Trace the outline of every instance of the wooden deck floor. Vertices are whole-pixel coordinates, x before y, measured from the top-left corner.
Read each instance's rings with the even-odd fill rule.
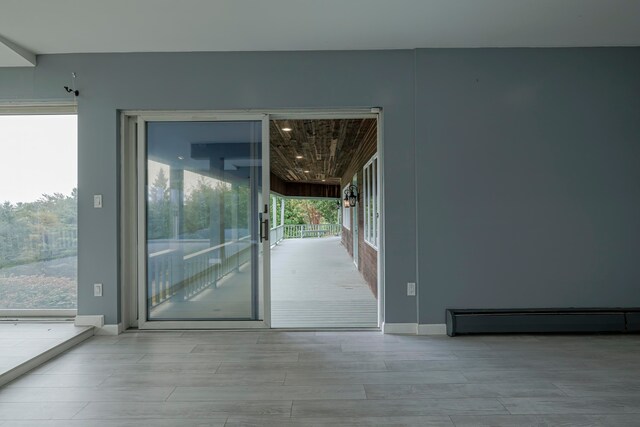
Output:
[[[360,328],[377,327],[377,301],[341,243],[339,237],[286,239],[271,249],[271,290],[272,326],[276,328]],[[251,313],[251,281],[250,266],[248,264],[221,280],[218,288],[209,288],[187,301],[171,300],[152,309],[153,319],[171,319],[176,320],[249,318]]]
[[[341,244],[339,236],[317,239],[286,239],[271,250],[272,327],[281,328],[377,327],[377,301],[353,263],[352,259]]]

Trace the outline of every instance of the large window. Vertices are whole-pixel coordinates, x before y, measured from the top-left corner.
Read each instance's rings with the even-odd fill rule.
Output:
[[[379,216],[378,177],[378,159],[376,154],[366,164],[363,169],[363,184],[364,230],[364,238],[367,243],[376,248],[378,247],[379,232],[378,223]]]
[[[0,115],[0,311],[29,310],[67,310],[76,308],[77,288],[77,115],[68,114],[44,115]]]

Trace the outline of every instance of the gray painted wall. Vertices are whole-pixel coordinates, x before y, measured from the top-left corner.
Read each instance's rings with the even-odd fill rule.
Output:
[[[120,320],[118,273],[118,205],[119,182],[118,109],[201,109],[383,107],[385,112],[385,168],[387,188],[398,189],[386,193],[387,204],[401,208],[388,210],[384,219],[387,232],[387,244],[393,249],[386,254],[387,289],[385,317],[389,322],[416,322],[415,298],[406,296],[403,284],[416,278],[415,190],[413,100],[413,51],[364,52],[228,53],[58,55],[39,56],[36,69],[0,69],[0,100],[21,99],[47,99],[64,97],[63,86],[69,84],[71,72],[77,72],[77,87],[81,92],[78,105],[79,173],[79,314],[105,314],[105,323],[112,324]],[[92,194],[103,194],[103,209],[92,209]],[[104,284],[104,297],[93,297],[92,286],[96,281]]]
[[[406,296],[406,283],[418,277],[420,323],[443,323],[446,307],[464,308],[640,305],[638,254],[640,250],[640,48],[619,49],[501,49],[333,52],[54,55],[40,56],[36,69],[0,69],[0,100],[62,98],[72,70],[78,73],[79,103],[79,314],[105,314],[107,324],[119,321],[118,196],[119,186],[118,109],[208,109],[370,107],[384,107],[384,167],[386,210],[383,220],[386,231],[386,322],[394,323],[416,322],[416,299]],[[93,297],[91,283],[104,282],[104,298]],[[92,209],[93,193],[104,194],[104,209]]]
[[[442,323],[445,308],[581,307],[640,306],[640,110],[640,49],[486,49],[482,50],[419,50],[416,59],[416,128],[420,311],[420,323]]]

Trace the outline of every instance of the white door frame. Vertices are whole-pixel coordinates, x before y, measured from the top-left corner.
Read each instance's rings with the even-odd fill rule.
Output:
[[[136,156],[136,149],[131,150],[130,145],[137,143],[126,134],[124,123],[127,118],[141,116],[146,120],[188,121],[227,120],[231,117],[245,114],[244,120],[251,120],[246,117],[259,117],[263,124],[263,200],[269,200],[270,181],[269,166],[269,126],[270,120],[288,119],[292,120],[309,119],[344,119],[373,118],[377,120],[378,184],[380,202],[379,241],[377,261],[378,327],[382,327],[384,320],[385,298],[385,279],[384,262],[385,258],[384,193],[384,175],[383,112],[381,108],[368,108],[326,109],[291,109],[225,110],[213,111],[191,110],[152,111],[148,110],[126,110],[121,112],[121,121],[122,125],[121,142],[123,157],[128,153]],[[264,321],[167,321],[143,322],[143,328],[148,329],[246,329],[269,328],[271,315],[270,285],[270,242],[265,240],[263,248],[263,282],[264,296],[262,300]],[[135,299],[138,294],[138,282],[141,276],[146,281],[146,273],[127,268],[123,264],[122,279],[122,286],[129,286],[130,292],[122,292],[122,308],[124,329],[134,326],[140,327],[140,323],[136,317],[137,303],[125,297],[133,294]],[[123,159],[122,175],[121,198],[125,198],[128,191],[139,191],[135,184],[131,190],[130,181],[132,177],[126,167],[128,159]],[[142,241],[138,232],[137,239],[126,239],[122,236],[121,249],[122,253],[139,254],[138,241]],[[121,212],[123,222],[130,218],[139,220],[138,205],[131,206],[123,203]],[[129,245],[129,252],[123,250],[124,245]],[[139,263],[133,262],[136,269]],[[137,163],[133,162],[133,171]],[[135,199],[140,201],[136,194]]]
[[[373,107],[369,108],[337,109],[321,109],[269,110],[271,120],[319,120],[342,119],[364,119],[369,118],[376,119],[377,123],[378,180],[379,205],[379,244],[377,254],[377,277],[378,327],[382,328],[384,321],[385,297],[385,272],[384,268],[385,252],[384,201],[384,190],[383,167],[384,163],[383,124],[383,109],[378,107]],[[353,230],[353,224],[351,226]]]

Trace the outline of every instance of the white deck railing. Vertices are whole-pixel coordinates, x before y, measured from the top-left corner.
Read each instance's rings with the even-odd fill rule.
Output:
[[[276,245],[285,238],[285,229],[286,225],[280,225],[270,230],[270,245],[272,246]]]
[[[284,238],[295,238],[318,237],[322,237],[332,235],[339,235],[341,232],[341,224],[304,224],[302,225],[284,225]]]
[[[148,284],[152,294],[148,297],[150,309],[174,297],[180,300],[188,300],[211,286],[216,286],[219,280],[232,272],[237,270],[251,259],[251,244],[250,235],[239,239],[184,255],[182,249],[165,249],[149,254],[147,268]],[[270,245],[275,245],[287,238],[296,238],[321,237],[341,234],[341,224],[306,224],[304,225],[281,225],[270,230]],[[172,243],[183,243],[183,241],[176,241]]]
[[[77,226],[67,226],[65,227],[46,228],[38,233],[18,232],[13,227],[8,227],[0,231],[0,268],[9,265],[14,265],[25,264],[77,255]]]
[[[251,259],[251,242],[248,235],[240,239],[204,249],[182,257],[182,251],[175,249],[168,249],[153,253],[149,255],[147,268],[148,284],[151,289],[151,294],[148,298],[150,308],[162,303],[173,297],[177,297],[181,300],[187,300],[211,286],[216,286],[219,280],[230,273],[237,270]]]

